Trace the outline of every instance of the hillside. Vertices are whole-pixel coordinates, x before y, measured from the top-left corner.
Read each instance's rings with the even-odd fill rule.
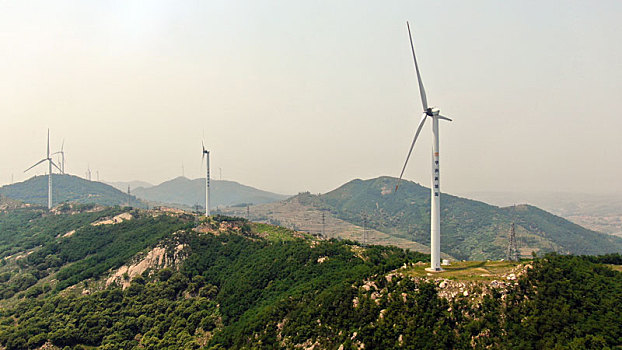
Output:
[[[620,215],[622,212],[622,194],[618,193],[606,194],[573,193],[565,192],[528,192],[524,193],[510,192],[491,192],[471,192],[466,194],[471,198],[476,198],[495,205],[502,206],[509,206],[519,203],[525,203],[537,206],[548,211],[561,216],[586,215],[596,215],[603,216]]]
[[[63,174],[53,174],[52,183],[52,196],[54,205],[66,202],[73,202],[95,204],[110,206],[119,205],[127,205],[128,199],[127,193],[120,191],[109,185],[99,182],[87,180],[73,175]],[[0,187],[0,194],[9,198],[27,203],[39,205],[47,205],[48,183],[48,177],[47,176],[35,176],[23,182],[7,185]],[[147,207],[143,202],[132,196],[132,206],[141,207]]]
[[[198,204],[203,207],[205,202],[205,179],[196,179],[192,180],[184,177],[177,177],[177,178],[164,182],[158,185],[146,188],[137,188],[131,191],[138,197],[153,202],[181,205],[186,208],[191,208]],[[217,180],[212,179],[210,183],[210,204],[212,208],[248,203],[257,204],[275,202],[286,198],[289,196],[282,195],[260,190],[252,187],[243,185],[233,181]]]
[[[337,238],[358,241],[364,244],[395,246],[400,248],[429,254],[430,250],[428,246],[412,241],[412,240],[390,235],[371,228],[357,225],[339,218],[329,212],[316,207],[307,205],[305,200],[306,196],[298,195],[287,200],[260,205],[254,205],[249,208],[245,207],[233,207],[223,208],[215,212],[234,216],[245,217],[253,221],[268,223],[285,227],[292,229],[325,236],[327,238]],[[453,258],[444,253],[442,258]],[[322,224],[322,216],[324,216],[324,224]]]
[[[474,192],[468,194],[468,198],[476,198],[495,205],[507,206],[519,203],[525,203],[533,205],[560,216],[589,229],[622,237],[622,195],[619,193],[605,194],[537,192],[532,193],[498,192]]]
[[[12,199],[2,195],[0,195],[0,210],[13,209],[22,206],[23,204],[22,202]]]
[[[363,246],[351,241],[324,240],[276,226],[248,222],[243,219],[217,216],[207,219],[179,211],[139,210],[73,205],[65,211],[48,212],[35,208],[21,208],[0,213],[0,297],[0,346],[7,349],[116,349],[323,348],[338,349],[446,348],[461,349],[488,348],[613,348],[622,344],[622,328],[614,326],[622,321],[622,274],[603,264],[622,264],[622,256],[584,257],[548,255],[540,259],[518,263],[468,262],[449,267],[447,272],[428,276],[423,270],[429,256],[389,247]]]
[[[586,229],[564,219],[532,206],[525,205],[503,208],[464,198],[443,194],[441,202],[442,219],[441,226],[441,251],[459,259],[475,260],[504,258],[511,224],[515,221],[518,245],[524,257],[530,256],[532,251],[580,254],[595,254],[616,253],[622,251],[622,239]],[[388,176],[369,180],[353,180],[334,190],[322,195],[301,194],[286,201],[302,203],[308,212],[324,210],[332,216],[360,227],[366,223],[367,227],[400,239],[412,241],[429,246],[430,206],[430,190],[413,182],[404,181],[397,193],[392,193],[397,179]],[[266,213],[266,218],[279,222],[291,222],[293,215],[258,206],[250,208],[251,213]],[[321,217],[316,214],[312,219],[317,230]]]

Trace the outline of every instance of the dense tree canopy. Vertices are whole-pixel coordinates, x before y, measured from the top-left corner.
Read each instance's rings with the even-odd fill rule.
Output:
[[[144,349],[256,348],[290,348],[315,344],[320,348],[377,348],[456,349],[479,348],[521,349],[544,348],[611,348],[622,345],[622,274],[605,264],[620,264],[622,258],[618,253],[601,256],[571,256],[551,254],[536,259],[518,280],[503,287],[492,287],[475,299],[460,295],[450,299],[440,297],[436,283],[395,272],[398,268],[429,259],[425,255],[390,247],[360,245],[352,241],[316,240],[306,235],[262,224],[252,224],[242,219],[219,216],[199,221],[183,215],[148,215],[143,212],[132,212],[132,219],[112,225],[92,226],[89,222],[123,212],[118,208],[103,212],[88,212],[56,217],[60,223],[38,212],[17,212],[30,226],[11,225],[11,218],[0,215],[0,226],[12,230],[15,236],[0,232],[12,244],[31,248],[33,239],[38,242],[30,255],[3,267],[11,271],[0,273],[0,288],[20,293],[20,299],[13,298],[0,309],[0,344],[8,349],[35,349],[48,342],[61,348]],[[184,247],[184,262],[164,269],[148,269],[123,287],[115,284],[105,287],[96,283],[138,253],[167,244]],[[76,229],[70,237],[59,237],[58,233]],[[12,248],[7,242],[0,254],[10,254]],[[204,230],[194,229],[200,223]]]

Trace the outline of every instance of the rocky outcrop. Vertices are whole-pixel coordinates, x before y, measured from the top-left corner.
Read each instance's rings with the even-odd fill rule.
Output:
[[[178,266],[184,259],[186,255],[184,251],[187,247],[185,244],[175,244],[177,245],[158,246],[146,253],[142,258],[136,259],[134,263],[124,265],[117,269],[106,281],[106,287],[114,283],[121,285],[124,289],[130,285],[132,279],[143,274],[146,271]]]

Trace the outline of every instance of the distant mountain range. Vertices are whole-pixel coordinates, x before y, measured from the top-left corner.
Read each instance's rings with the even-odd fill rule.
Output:
[[[143,207],[159,205],[179,207],[185,209],[190,209],[197,205],[203,208],[205,201],[205,179],[192,179],[180,177],[153,186],[141,181],[106,183],[91,181],[72,175],[53,174],[53,198],[54,204],[66,202],[90,203],[111,206],[128,204],[127,186],[131,186],[132,206]],[[232,181],[211,180],[211,196],[210,200],[212,208],[223,206],[270,203],[285,199],[289,196],[264,191]],[[34,177],[22,182],[0,187],[0,194],[8,198],[26,203],[41,205],[47,205],[47,175]],[[149,187],[138,187],[144,185]]]
[[[443,194],[441,202],[441,251],[459,259],[477,260],[490,259],[500,259],[505,257],[511,223],[515,223],[519,248],[523,256],[529,256],[532,251],[539,252],[555,251],[560,253],[593,254],[618,253],[622,251],[622,239],[586,229],[567,220],[530,205],[521,205],[502,208],[474,200]],[[307,207],[307,212],[324,210],[331,216],[360,227],[365,227],[402,239],[410,240],[427,246],[430,242],[430,190],[413,182],[404,181],[397,194],[393,192],[397,180],[388,176],[367,180],[353,180],[334,190],[323,195],[301,194],[286,201],[295,201]],[[292,218],[301,214],[291,215],[284,211],[270,210],[262,211],[260,207],[251,207],[251,213],[263,213],[268,221],[279,223],[292,222]],[[316,214],[312,219],[317,230],[322,216]],[[306,212],[297,208],[298,213]]]
[[[156,186],[135,188],[132,191],[136,196],[151,202],[163,203],[180,205],[184,207],[190,208],[196,205],[204,206],[205,202],[205,179],[190,179],[183,177],[177,177],[177,178],[164,182]],[[212,207],[251,204],[259,204],[275,202],[288,198],[290,196],[264,191],[232,181],[220,180],[211,179],[210,183],[210,206]]]
[[[470,198],[475,198],[499,206],[509,206],[518,203],[532,204],[558,215],[566,216],[587,215],[609,216],[622,215],[622,194],[599,194],[579,193],[557,192],[528,192],[524,193],[512,192],[506,192],[483,191],[464,193]]]
[[[91,181],[72,175],[62,174],[53,174],[52,181],[52,196],[54,205],[65,202],[89,203],[110,206],[120,205],[121,206],[127,205],[129,196],[125,193],[111,186],[101,182]],[[27,203],[39,205],[47,205],[48,185],[48,175],[43,176],[35,176],[23,182],[7,185],[0,187],[0,194],[14,200],[18,200]],[[147,204],[133,196],[131,205],[137,207],[146,207]]]
[[[109,182],[105,181],[103,182],[123,192],[127,192],[128,186],[129,186],[131,191],[132,190],[141,187],[148,188],[146,187],[151,187],[154,185],[153,184],[143,181],[136,180],[134,181],[125,181]]]
[[[263,191],[231,181],[212,180],[212,208],[230,206],[225,212],[246,216],[246,203],[252,203],[251,219],[266,221],[316,233],[326,230],[326,235],[382,244],[392,244],[424,252],[429,243],[429,189],[407,180],[396,194],[392,191],[396,180],[388,176],[369,180],[353,180],[334,190],[322,195],[303,193],[289,199],[284,195]],[[532,251],[540,252],[555,251],[560,253],[589,254],[617,253],[622,251],[622,239],[592,231],[533,206],[523,205],[502,208],[473,200],[444,194],[441,202],[442,220],[441,250],[456,259],[483,260],[504,258],[511,223],[515,223],[518,243],[523,256],[529,256]],[[205,197],[204,180],[179,177],[153,187],[132,189],[132,194],[143,200],[132,197],[132,206],[143,207],[152,206],[157,203],[187,208],[204,203]],[[92,203],[111,206],[127,204],[127,193],[100,182],[89,181],[76,176],[53,174],[53,196],[55,204],[66,202]],[[40,205],[47,204],[47,176],[36,176],[26,181],[0,187],[0,195],[18,201]],[[328,228],[321,224],[322,211],[326,214]]]

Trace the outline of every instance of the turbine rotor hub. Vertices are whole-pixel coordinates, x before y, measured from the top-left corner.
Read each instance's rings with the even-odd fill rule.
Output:
[[[438,108],[434,107],[429,107],[424,111],[426,115],[431,117],[439,115],[440,111]]]

